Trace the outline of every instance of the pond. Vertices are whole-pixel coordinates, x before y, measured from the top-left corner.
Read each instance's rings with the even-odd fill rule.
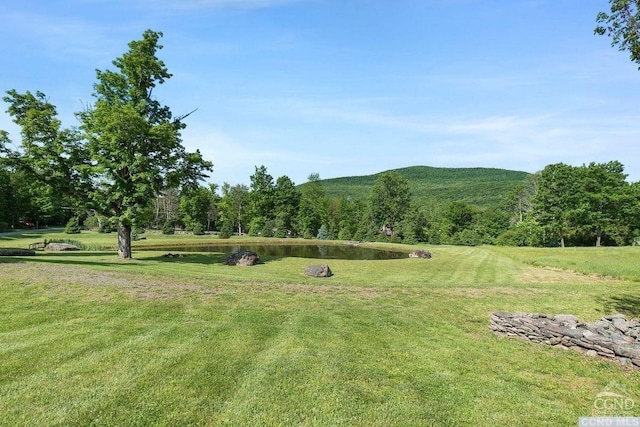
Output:
[[[405,252],[378,249],[348,245],[338,245],[298,244],[290,245],[282,244],[278,245],[258,244],[244,244],[242,245],[193,245],[162,247],[162,250],[188,252],[208,252],[229,254],[247,250],[254,252],[263,257],[296,257],[322,259],[369,260],[382,260],[408,258],[408,254]]]

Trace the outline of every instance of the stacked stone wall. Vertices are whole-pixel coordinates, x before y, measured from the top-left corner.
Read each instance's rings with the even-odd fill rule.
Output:
[[[536,343],[540,343],[567,349],[573,349],[588,355],[602,357],[620,363],[625,366],[640,369],[640,319],[627,319],[623,314],[613,314],[591,323],[580,322],[578,318],[569,314],[550,315],[542,314],[531,314],[519,312],[514,313],[496,312],[491,315],[490,327],[496,334],[504,336],[520,337]]]

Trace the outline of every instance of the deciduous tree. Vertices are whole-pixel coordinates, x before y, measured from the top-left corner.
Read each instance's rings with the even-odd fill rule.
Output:
[[[380,174],[373,186],[369,201],[372,220],[378,227],[393,231],[400,223],[404,218],[410,207],[411,201],[411,195],[408,180],[395,171],[391,171]]]
[[[318,231],[326,218],[328,206],[328,201],[318,173],[313,173],[309,175],[307,183],[302,186],[301,191],[300,207],[298,212],[297,223],[298,233],[307,238],[312,238],[317,236]]]
[[[617,46],[620,50],[629,52],[631,61],[635,63],[640,67],[640,0],[610,0],[610,12],[600,12],[597,16],[596,20],[599,25],[593,30],[596,34],[609,36],[612,40],[612,46]]]
[[[79,114],[98,178],[98,186],[93,195],[101,210],[110,214],[118,223],[118,253],[121,258],[131,258],[131,230],[136,217],[153,198],[167,188],[175,188],[181,185],[197,185],[197,181],[205,177],[204,173],[211,170],[211,163],[204,160],[199,152],[189,153],[183,148],[180,131],[186,127],[183,120],[186,116],[174,117],[169,107],[161,104],[153,95],[154,89],[171,77],[163,61],[157,58],[156,52],[163,47],[158,43],[162,33],[146,30],[142,39],[130,42],[128,51],[113,61],[116,71],[96,71],[97,82],[94,86],[95,105]]]

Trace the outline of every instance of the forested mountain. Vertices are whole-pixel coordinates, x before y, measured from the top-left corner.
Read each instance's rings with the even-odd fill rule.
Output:
[[[489,168],[443,168],[423,166],[414,166],[394,170],[407,180],[414,201],[419,205],[424,205],[428,203],[435,203],[439,205],[446,205],[454,201],[478,207],[497,207],[509,191],[524,180],[530,174],[526,172]],[[369,196],[375,182],[383,172],[371,175],[345,177],[321,180],[323,186],[328,197],[350,197],[356,199],[366,200]]]

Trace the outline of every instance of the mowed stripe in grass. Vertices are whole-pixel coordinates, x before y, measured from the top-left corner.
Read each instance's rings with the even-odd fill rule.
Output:
[[[7,414],[1,425],[496,425],[575,425],[578,416],[592,414],[594,397],[613,380],[627,387],[635,399],[639,384],[637,374],[600,360],[516,340],[498,339],[488,330],[488,314],[495,310],[565,312],[596,317],[603,308],[600,299],[633,290],[633,284],[531,267],[484,248],[436,248],[433,260],[329,261],[336,275],[327,280],[307,279],[300,271],[314,260],[280,259],[247,269],[205,263],[208,254],[195,255],[195,262],[161,260],[158,253],[144,255],[127,264],[101,255],[40,255],[30,260],[1,264],[0,301],[0,413]]]

